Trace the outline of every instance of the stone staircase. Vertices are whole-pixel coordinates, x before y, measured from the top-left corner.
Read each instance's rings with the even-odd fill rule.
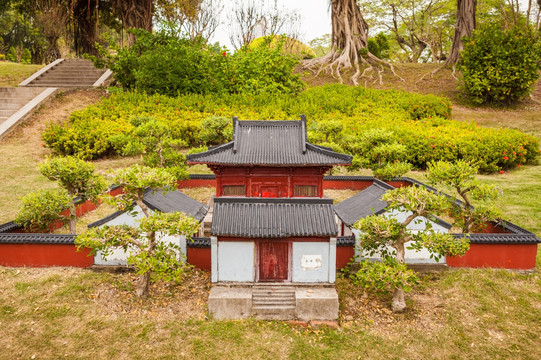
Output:
[[[254,285],[252,289],[252,316],[255,318],[265,320],[286,320],[295,319],[296,315],[296,306],[295,287],[291,286],[277,285]]]
[[[66,59],[61,61],[60,61],[44,71],[27,83],[19,85],[21,86],[32,87],[62,87],[66,88],[85,87],[93,87],[96,83],[107,71],[107,69],[97,69],[91,61],[82,59]]]
[[[25,107],[29,107],[29,103],[41,94],[47,90],[43,88],[8,87],[4,87],[0,89],[0,139],[3,135],[4,131],[2,131],[5,127],[7,131],[7,120]]]

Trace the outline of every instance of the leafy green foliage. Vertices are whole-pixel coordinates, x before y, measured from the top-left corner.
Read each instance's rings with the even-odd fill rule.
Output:
[[[206,145],[219,145],[231,141],[233,132],[232,123],[231,119],[223,116],[211,116],[204,119],[201,123],[201,132],[199,136],[202,143]]]
[[[75,241],[78,248],[88,247],[94,255],[100,250],[104,256],[110,255],[114,249],[121,248],[125,251],[129,251],[128,264],[135,266],[137,272],[140,276],[137,293],[140,297],[148,294],[149,280],[179,281],[182,276],[187,265],[182,260],[180,250],[177,245],[162,240],[163,236],[183,235],[190,236],[196,232],[199,224],[196,220],[180,212],[164,213],[151,211],[143,202],[144,195],[147,190],[166,192],[174,189],[176,178],[166,169],[134,165],[130,167],[114,171],[111,176],[114,183],[123,186],[123,193],[115,197],[107,197],[105,201],[114,205],[120,210],[127,210],[129,214],[134,215],[134,204],[138,205],[142,210],[145,217],[138,221],[138,227],[123,225],[92,228],[77,237]]]
[[[50,124],[42,135],[44,141],[55,153],[71,155],[86,159],[95,159],[117,153],[113,140],[119,135],[130,135],[139,124],[132,121],[135,117],[151,117],[171,127],[171,137],[182,141],[193,147],[204,145],[208,138],[208,124],[202,124],[205,119],[214,116],[230,118],[235,115],[242,119],[297,119],[300,114],[307,114],[308,139],[318,145],[330,141],[325,145],[359,156],[367,151],[358,145],[374,128],[393,134],[387,142],[400,144],[406,148],[404,160],[417,168],[426,168],[428,162],[434,160],[455,161],[461,159],[476,162],[482,172],[493,172],[534,161],[539,153],[539,140],[534,136],[510,129],[483,128],[475,124],[450,120],[451,105],[448,99],[397,91],[388,91],[341,85],[336,84],[310,88],[295,96],[283,94],[229,94],[185,95],[175,98],[158,95],[149,96],[138,92],[117,92],[100,103],[72,113],[68,124],[60,125]],[[329,136],[323,136],[318,130],[327,128]],[[225,138],[228,133],[215,134],[210,137],[218,136]],[[330,131],[342,127],[342,132]],[[321,125],[332,121],[332,126]]]
[[[350,275],[353,284],[361,286],[368,290],[374,290],[378,292],[388,292],[398,288],[402,289],[407,292],[411,291],[413,286],[419,283],[419,279],[415,271],[408,269],[406,265],[398,263],[395,259],[387,257],[383,262],[374,262],[366,260],[359,262],[359,270],[355,273]]]
[[[18,58],[17,53],[14,47],[12,45],[9,49],[7,54],[6,55],[6,60],[13,62],[18,62]]]
[[[75,224],[76,210],[73,198],[78,196],[81,201],[94,200],[107,188],[104,179],[94,173],[94,165],[73,157],[47,158],[39,167],[40,172],[50,180],[57,181],[62,188],[61,192],[44,191],[27,195],[23,200],[23,206],[17,216],[17,222],[28,228],[37,228],[42,231],[47,230],[52,223],[59,221],[63,223],[69,222],[70,232],[75,234]],[[69,208],[68,216],[62,211]]]
[[[459,67],[462,73],[463,90],[472,102],[477,104],[486,103],[511,103],[530,93],[535,82],[538,78],[541,67],[541,43],[539,35],[528,29],[516,27],[503,31],[498,24],[487,24],[474,32],[471,38],[465,39],[461,63]]]
[[[172,128],[168,124],[151,117],[137,117],[132,119],[131,123],[136,126],[130,134],[126,135],[118,135],[111,139],[117,151],[125,155],[137,155],[142,154],[143,162],[144,166],[166,168],[178,179],[187,178],[186,161],[186,157],[178,151],[188,145],[180,139],[172,139]]]
[[[430,163],[428,168],[427,177],[431,184],[440,185],[452,190],[465,204],[456,203],[453,199],[449,199],[450,214],[455,221],[454,225],[461,228],[463,233],[475,232],[480,231],[485,227],[488,221],[492,221],[502,217],[502,213],[495,205],[495,201],[500,195],[498,190],[493,186],[480,183],[476,178],[478,167],[462,160],[454,163],[439,161]],[[475,200],[475,208],[472,207],[472,200]]]
[[[21,59],[21,63],[26,64],[31,64],[32,56],[29,49],[25,48],[22,53]]]
[[[297,93],[305,86],[300,80],[300,76],[292,73],[293,67],[299,62],[295,56],[282,54],[282,41],[272,47],[264,46],[242,49],[231,55],[224,49],[217,51],[214,47],[210,47],[201,39],[191,40],[174,37],[163,32],[151,33],[141,30],[129,30],[137,35],[137,40],[132,46],[122,49],[113,44],[114,53],[101,49],[102,60],[94,58],[95,63],[100,66],[106,65],[110,69],[121,86],[127,89],[135,89],[152,94],[157,93],[173,96],[189,93],[205,94],[212,93],[232,93],[247,92],[251,93],[272,92]]]
[[[368,168],[372,170],[376,178],[387,180],[404,175],[411,169],[411,165],[406,161],[407,157],[407,151],[406,146],[398,142],[393,132],[382,129],[373,128],[368,130],[359,136],[356,141],[346,145],[346,150],[351,150],[356,154],[352,166],[353,169],[360,168]]]
[[[367,270],[368,274],[355,274],[353,278],[364,286],[379,290],[390,288],[395,290],[393,298],[393,310],[399,311],[405,308],[405,303],[403,299],[403,291],[409,290],[415,279],[409,270],[404,266],[405,256],[405,247],[408,243],[408,249],[419,251],[424,248],[431,250],[431,257],[438,261],[443,256],[452,256],[463,255],[469,247],[469,242],[467,238],[460,238],[456,239],[448,233],[440,233],[434,230],[430,221],[424,221],[425,227],[420,231],[414,231],[407,228],[410,224],[423,221],[423,217],[429,219],[434,215],[444,213],[450,204],[445,196],[436,194],[423,187],[410,186],[395,189],[384,194],[382,199],[388,203],[387,214],[383,216],[373,215],[360,220],[352,226],[361,231],[360,246],[362,251],[370,255],[379,254],[384,261],[378,265],[362,264],[362,268]],[[392,216],[397,212],[407,212],[407,216],[403,223]]]
[[[377,57],[381,59],[389,59],[389,54],[390,46],[388,38],[382,31],[375,36],[368,39],[368,43],[367,45],[368,51]]]
[[[54,158],[49,158],[39,165],[39,169],[42,174],[50,180],[54,181],[58,181],[59,185],[65,189],[72,197],[79,196],[83,202],[89,199],[94,199],[106,189],[106,185],[104,179],[94,173],[95,169],[94,165],[74,157],[58,157]]]
[[[61,212],[68,209],[73,200],[64,189],[58,189],[56,190],[42,190],[28,194],[22,198],[22,204],[16,216],[15,221],[17,225],[21,226],[30,231],[48,231],[51,225],[56,222],[67,223],[69,219]]]

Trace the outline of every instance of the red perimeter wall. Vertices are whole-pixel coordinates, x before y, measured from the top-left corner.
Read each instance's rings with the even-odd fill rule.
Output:
[[[200,269],[211,271],[211,248],[197,248],[187,247],[187,259],[188,263]]]
[[[94,260],[94,256],[87,256],[89,253],[89,248],[77,253],[75,245],[65,244],[13,244],[0,244],[0,265],[11,267],[18,267],[22,266],[35,267],[62,266],[81,267],[89,267],[93,265]]]
[[[465,267],[476,268],[487,267],[513,269],[531,269],[535,268],[537,251],[537,244],[471,244],[469,249],[463,257],[447,257],[446,260],[449,267]]]

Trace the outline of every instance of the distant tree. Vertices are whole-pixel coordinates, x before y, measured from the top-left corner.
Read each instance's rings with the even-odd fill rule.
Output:
[[[318,38],[316,38],[308,42],[308,44],[312,49],[315,53],[316,57],[321,57],[327,54],[331,49],[331,36],[330,34],[326,34]]]
[[[35,19],[41,32],[48,42],[48,47],[43,54],[44,62],[49,63],[62,57],[58,45],[59,38],[63,35],[70,16],[70,1],[66,0],[43,0],[35,3],[33,10]]]
[[[328,72],[337,78],[342,82],[341,70],[349,69],[353,69],[354,73],[351,77],[352,82],[357,86],[359,78],[371,71],[375,71],[374,65],[381,66],[388,66],[397,77],[392,64],[377,57],[368,50],[368,34],[369,26],[362,14],[356,0],[331,0],[331,19],[332,23],[331,50],[328,54],[320,58],[308,60],[304,64],[308,69],[317,70],[316,75],[323,71]],[[381,71],[378,76],[381,84],[382,82]],[[361,66],[367,67],[361,72]]]
[[[192,218],[180,212],[163,213],[158,211],[152,212],[143,201],[144,194],[147,190],[164,192],[173,190],[175,186],[175,178],[164,169],[152,168],[136,165],[127,168],[118,170],[112,173],[112,181],[116,184],[123,186],[123,194],[116,197],[109,197],[107,201],[115,206],[120,210],[125,210],[133,214],[135,205],[139,206],[145,217],[139,221],[138,226],[120,225],[97,227],[90,229],[76,238],[76,245],[80,248],[90,248],[93,255],[102,250],[103,256],[110,254],[114,249],[119,248],[129,251],[128,264],[134,266],[139,277],[136,290],[137,296],[147,296],[149,292],[149,285],[151,280],[180,280],[187,266],[183,261],[179,260],[179,248],[171,243],[160,241],[163,236],[181,235],[190,236],[197,231],[198,223]]]
[[[457,6],[455,30],[452,46],[448,57],[445,62],[446,65],[454,65],[458,63],[460,59],[460,51],[464,49],[463,40],[464,37],[470,37],[476,27],[476,20],[477,0],[457,0]]]
[[[249,1],[236,1],[232,12],[229,17],[229,22],[233,25],[230,34],[230,40],[233,46],[237,49],[244,47],[251,43],[255,38],[263,36],[267,37],[270,45],[276,36],[283,34],[296,41],[298,37],[298,25],[300,21],[300,17],[298,13],[294,11],[287,11],[278,7],[276,0],[269,5],[266,0],[258,2],[251,0]]]
[[[412,270],[408,270],[405,264],[405,256],[406,242],[411,249],[419,250],[423,248],[428,249],[436,260],[444,256],[452,255],[454,256],[463,255],[469,247],[469,242],[467,238],[456,239],[449,234],[436,232],[432,227],[430,222],[426,222],[426,228],[421,231],[408,230],[408,225],[417,222],[421,216],[429,220],[434,216],[445,212],[448,207],[448,200],[443,196],[432,193],[424,187],[411,186],[392,190],[383,195],[382,199],[388,203],[387,211],[407,211],[407,217],[402,223],[394,218],[383,215],[373,215],[360,220],[352,226],[361,231],[360,242],[361,250],[372,255],[378,253],[383,259],[382,263],[365,261],[361,263],[361,268],[357,273],[352,275],[353,281],[366,287],[381,290],[389,289],[393,291],[392,310],[396,312],[402,311],[406,308],[405,295],[417,281],[417,277]]]

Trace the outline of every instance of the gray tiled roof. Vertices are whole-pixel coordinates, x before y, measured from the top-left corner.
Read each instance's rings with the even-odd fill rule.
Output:
[[[201,203],[177,190],[165,193],[152,191],[148,190],[144,196],[143,201],[150,209],[165,212],[170,212],[179,211],[191,216],[199,222],[203,220],[209,209],[209,207]],[[88,225],[89,228],[100,226],[116,218],[126,211],[116,211],[108,216]]]
[[[74,244],[74,240],[77,235],[65,234],[58,234],[36,233],[5,233],[0,235],[0,243],[27,244]]]
[[[306,136],[306,128],[305,117],[300,121],[238,121],[235,117],[233,122],[234,132],[233,141],[201,153],[187,155],[187,161],[193,164],[198,163],[213,164],[282,166],[295,165],[350,165],[353,158],[349,155],[337,153],[328,148],[315,145],[308,142]]]
[[[479,244],[492,244],[496,243],[507,244],[534,244],[541,243],[541,240],[532,233],[526,234],[502,233],[475,233],[473,234],[469,234],[467,235],[469,237],[470,243]],[[457,238],[461,238],[465,236],[464,234],[451,234]]]
[[[148,191],[144,197],[143,202],[153,210],[157,210],[165,213],[179,211],[191,216],[200,222],[204,218],[209,209],[207,206],[192,198],[179,191],[173,191],[165,193],[154,191]]]
[[[13,221],[8,222],[3,224],[0,224],[0,233],[7,233],[16,230],[21,229],[22,227],[18,225]]]
[[[382,214],[387,206],[387,203],[381,200],[381,196],[387,191],[395,188],[378,180],[374,180],[374,183],[354,196],[334,205],[334,210],[339,217],[346,225],[350,226],[362,218],[375,214]]]
[[[215,198],[213,218],[211,229],[211,235],[248,237],[252,238],[272,238],[318,236],[337,236],[337,226],[335,222],[331,199],[307,198],[279,199],[261,198]]]
[[[186,245],[189,248],[210,248],[211,246],[211,239],[206,237],[193,237],[189,240],[187,240]]]

